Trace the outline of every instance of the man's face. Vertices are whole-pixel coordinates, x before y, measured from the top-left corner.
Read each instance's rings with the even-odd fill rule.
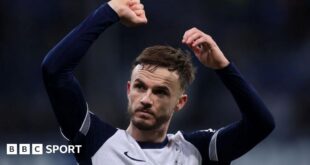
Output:
[[[154,66],[146,65],[143,68],[142,65],[137,65],[132,72],[131,80],[128,84],[127,88],[128,102],[128,110],[132,124],[139,129],[144,130],[151,130],[160,128],[168,125],[173,114],[173,112],[178,111],[183,107],[187,100],[187,96],[183,94],[183,91],[180,86],[179,77],[175,71],[171,72],[166,68],[160,67],[154,68]]]

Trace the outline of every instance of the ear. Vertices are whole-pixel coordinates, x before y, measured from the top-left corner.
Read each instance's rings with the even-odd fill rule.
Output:
[[[129,81],[127,81],[127,97],[129,95],[131,86],[131,82]]]
[[[178,100],[177,104],[175,108],[175,112],[177,112],[181,110],[185,105],[187,102],[188,98],[187,94],[182,94],[180,98]]]

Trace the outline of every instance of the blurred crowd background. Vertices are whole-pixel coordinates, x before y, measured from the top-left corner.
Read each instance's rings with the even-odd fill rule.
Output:
[[[188,28],[196,27],[211,35],[216,41],[226,56],[237,65],[247,80],[254,85],[274,116],[276,123],[276,128],[272,134],[260,144],[243,157],[234,161],[233,165],[310,165],[310,55],[310,0],[220,0],[216,1],[194,0],[145,0],[144,3],[149,22],[146,26],[131,28],[124,27],[118,22],[104,32],[90,50],[76,70],[76,75],[80,81],[91,110],[103,119],[117,127],[125,129],[128,123],[126,89],[126,82],[129,78],[132,60],[146,47],[157,44],[170,45],[184,49],[188,48],[180,43],[183,35]],[[104,1],[94,0],[81,1],[69,0],[0,0],[0,161],[0,165],[39,164],[50,165],[55,164],[62,165],[75,164],[73,156],[69,154],[62,154],[35,156],[6,156],[6,143],[27,143],[66,144],[66,141],[62,138],[42,81],[40,64],[47,52],[65,35]],[[211,128],[217,129],[230,123],[240,119],[240,114],[234,100],[213,71],[203,67],[197,60],[192,58],[198,70],[196,79],[188,92],[190,96],[187,106],[179,113],[175,115],[169,132],[180,130],[188,131]]]

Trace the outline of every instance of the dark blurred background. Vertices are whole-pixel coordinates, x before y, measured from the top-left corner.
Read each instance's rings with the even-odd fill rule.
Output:
[[[82,84],[90,109],[104,120],[120,128],[126,129],[128,122],[127,111],[126,82],[130,75],[131,62],[143,48],[156,44],[164,44],[187,49],[181,42],[183,32],[192,27],[196,27],[210,34],[217,42],[227,57],[237,65],[248,81],[254,85],[274,116],[277,124],[275,131],[266,139],[247,154],[232,163],[238,165],[310,165],[310,65],[310,0],[222,0],[218,1],[190,0],[145,0],[144,3],[149,22],[146,26],[134,28],[127,28],[118,23],[114,25],[103,33],[76,70],[76,75]],[[64,0],[0,0],[0,161],[0,165],[23,164],[39,164],[50,165],[75,164],[73,156],[60,154],[36,156],[6,156],[6,143],[26,143],[67,144],[60,134],[58,126],[45,90],[43,85],[40,65],[45,55],[55,44],[103,1],[93,0],[82,1]],[[194,61],[198,69],[197,78],[189,90],[190,100],[186,107],[179,113],[175,115],[171,125],[170,132],[212,128],[217,129],[239,119],[240,115],[237,106],[229,93],[213,71],[205,68],[195,58]]]

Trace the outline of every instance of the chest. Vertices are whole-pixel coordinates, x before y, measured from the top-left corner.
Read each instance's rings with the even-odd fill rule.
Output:
[[[179,141],[170,140],[166,146],[162,148],[141,148],[137,142],[133,139],[125,135],[121,135],[116,134],[103,144],[95,154],[93,155],[92,160],[93,165],[109,164],[128,165],[181,165],[196,165],[201,164],[200,157],[193,147]]]

